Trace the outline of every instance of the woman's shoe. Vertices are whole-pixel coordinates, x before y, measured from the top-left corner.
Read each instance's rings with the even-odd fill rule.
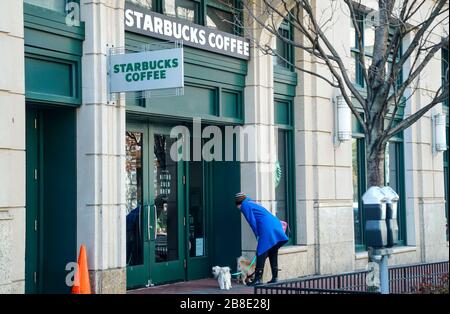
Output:
[[[272,279],[267,283],[269,284],[278,282],[278,278],[277,280],[278,274],[278,269],[279,271],[278,267],[273,267],[275,268],[271,268],[272,274]]]
[[[259,269],[255,270],[255,280],[247,284],[247,286],[252,286],[261,285],[262,283],[261,278],[262,280],[263,273],[263,269]]]

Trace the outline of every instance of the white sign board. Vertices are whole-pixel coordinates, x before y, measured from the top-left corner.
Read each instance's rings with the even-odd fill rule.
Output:
[[[154,51],[147,51],[143,52],[114,55],[110,56],[109,65],[110,93],[119,92],[139,91],[174,88],[180,88],[184,86],[183,48],[173,48]]]
[[[196,256],[202,256],[204,255],[204,251],[203,238],[196,238]]]

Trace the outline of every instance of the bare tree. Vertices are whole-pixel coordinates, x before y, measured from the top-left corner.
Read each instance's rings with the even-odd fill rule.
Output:
[[[449,94],[448,80],[430,96],[427,104],[423,104],[420,109],[397,123],[394,118],[405,101],[405,97],[410,98],[418,89],[417,83],[432,58],[449,43],[448,31],[436,37],[436,31],[444,23],[448,23],[448,0],[377,0],[378,10],[370,10],[360,2],[349,0],[329,0],[329,12],[323,12],[322,16],[316,12],[315,4],[320,0],[244,0],[242,8],[245,18],[241,25],[254,44],[265,53],[281,58],[299,71],[320,78],[339,90],[354,115],[359,122],[365,135],[368,186],[384,186],[384,168],[385,148],[390,138],[412,125],[434,106],[448,98]],[[359,50],[356,60],[360,67],[364,84],[364,92],[357,88],[345,65],[345,58],[349,57],[350,51],[346,54],[340,53],[329,36],[329,30],[333,25],[333,15],[338,9],[347,14],[349,22],[353,24],[357,46]],[[303,68],[296,63],[285,59],[268,43],[262,43],[253,36],[255,29],[264,30],[283,42],[302,50],[324,63],[330,72],[330,77]],[[375,17],[373,51],[371,61],[366,60],[365,48],[363,38],[362,19],[367,19],[367,15]],[[295,32],[300,33],[301,41],[285,37],[278,29],[280,21],[287,18]],[[406,38],[410,38],[408,47],[401,47]]]

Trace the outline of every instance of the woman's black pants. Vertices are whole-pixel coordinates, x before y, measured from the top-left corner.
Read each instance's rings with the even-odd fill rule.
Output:
[[[265,262],[267,257],[269,258],[271,268],[273,277],[277,277],[278,267],[278,252],[279,248],[285,244],[285,242],[280,242],[262,254],[257,256],[256,263],[256,270],[261,270],[261,272],[263,271]]]

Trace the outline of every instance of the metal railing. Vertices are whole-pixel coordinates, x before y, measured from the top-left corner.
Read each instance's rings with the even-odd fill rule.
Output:
[[[377,293],[370,290],[366,283],[366,277],[369,271],[357,271],[348,273],[326,276],[312,276],[282,281],[272,284],[266,284],[254,286],[254,294],[372,294]],[[397,266],[389,267],[389,277],[390,293],[397,294],[414,293],[417,288],[425,281],[435,285],[442,284],[442,276],[448,274],[449,270],[449,261],[442,262]]]
[[[443,284],[442,276],[449,274],[449,261],[444,262],[418,264],[403,266],[395,266],[389,267],[389,291],[394,294],[415,293],[414,289],[418,289],[422,283],[426,282],[435,286]]]

